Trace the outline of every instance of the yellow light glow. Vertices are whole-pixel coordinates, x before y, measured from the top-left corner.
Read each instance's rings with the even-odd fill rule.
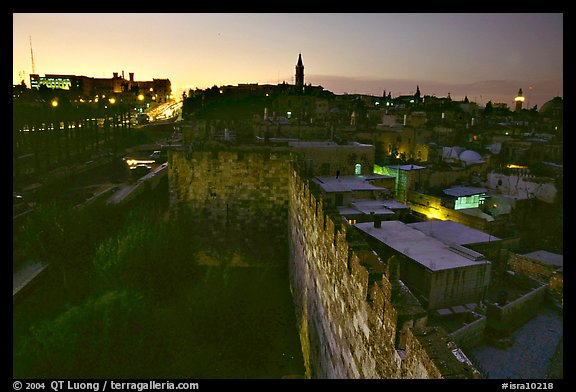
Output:
[[[522,96],[517,96],[515,99],[516,102],[524,102],[525,100],[526,99]]]
[[[51,104],[53,107],[57,107],[58,106],[58,102],[57,100],[53,100],[52,99]]]
[[[155,160],[143,160],[128,158],[130,159],[126,159],[126,164],[130,167],[134,167],[138,164],[148,164],[155,163]]]
[[[512,164],[507,164],[506,168],[517,169],[525,169],[529,168],[527,166]]]
[[[432,219],[445,220],[443,219],[442,219],[439,211],[435,209],[429,208],[428,207],[428,211],[426,212],[426,216],[428,219]]]
[[[109,101],[112,105],[113,104],[116,102],[115,98],[110,98]]]
[[[143,94],[139,94],[138,96],[138,100],[142,101],[143,99],[144,101],[144,95]]]

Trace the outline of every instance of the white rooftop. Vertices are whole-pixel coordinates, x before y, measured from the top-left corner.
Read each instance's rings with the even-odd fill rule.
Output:
[[[387,165],[386,167],[395,169],[406,170],[406,171],[413,170],[425,169],[427,167],[423,166],[420,166],[411,164],[408,164],[404,165]]]
[[[540,250],[529,253],[523,255],[523,256],[539,261],[543,263],[558,266],[563,267],[563,255],[550,252],[543,250]]]
[[[349,142],[345,144],[339,144],[335,142],[329,141],[294,141],[288,143],[289,147],[293,147],[300,148],[298,147],[311,148],[331,148],[362,147],[373,147],[373,145],[368,144],[364,144],[357,142]]]
[[[446,189],[444,189],[443,192],[448,195],[457,197],[474,195],[479,194],[486,193],[488,189],[484,188],[477,187],[461,186],[457,186]]]
[[[339,206],[337,208],[341,216],[342,215],[344,216],[349,215],[358,215],[363,214],[362,212],[355,208],[350,206]]]
[[[414,228],[445,243],[455,243],[459,245],[462,245],[495,241],[499,241],[501,239],[492,235],[450,220],[432,220],[430,221],[407,224],[407,226]]]
[[[344,192],[373,190],[380,191],[387,191],[387,188],[377,187],[373,185],[360,176],[351,175],[349,176],[341,176],[337,177],[333,176],[315,176],[312,181],[318,184],[326,192]]]
[[[373,222],[359,223],[354,225],[355,227],[420,264],[428,269],[435,271],[471,266],[479,264],[489,264],[487,260],[475,261],[462,255],[443,242],[399,221],[381,221],[381,228],[375,228]]]
[[[371,174],[356,175],[356,177],[364,179],[368,181],[382,179],[394,179],[397,177],[395,176],[386,175],[375,173],[369,173]]]
[[[392,209],[409,209],[411,208],[407,205],[402,203],[394,199],[387,199],[381,201],[383,205],[387,208]]]
[[[355,200],[350,203],[352,207],[360,211],[365,214],[371,214],[372,212],[376,214],[394,214],[394,212],[389,209],[385,207],[381,200],[375,200],[361,199],[359,200]]]

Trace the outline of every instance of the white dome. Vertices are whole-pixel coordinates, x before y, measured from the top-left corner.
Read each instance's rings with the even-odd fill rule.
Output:
[[[464,162],[468,164],[468,163],[472,163],[480,161],[483,161],[482,157],[478,152],[471,150],[465,150],[460,154],[459,159]]]

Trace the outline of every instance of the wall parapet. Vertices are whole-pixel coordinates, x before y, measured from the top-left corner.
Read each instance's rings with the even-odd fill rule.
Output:
[[[473,368],[458,361],[446,343],[448,337],[438,338],[439,331],[429,336],[418,332],[426,328],[427,313],[403,283],[397,279],[389,262],[383,262],[358,232],[340,217],[313,187],[309,178],[301,175],[296,167],[290,169],[289,188],[290,275],[293,292],[300,291],[294,298],[308,378],[470,378],[474,372]],[[436,340],[433,356],[425,346]],[[434,356],[440,358],[436,364]]]

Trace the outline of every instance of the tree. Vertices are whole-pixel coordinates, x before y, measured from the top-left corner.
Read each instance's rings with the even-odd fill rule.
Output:
[[[133,211],[127,219],[127,223],[121,231],[102,242],[98,247],[93,258],[93,262],[97,279],[107,289],[119,287],[130,287],[143,293],[150,293],[159,298],[172,294],[183,284],[182,276],[193,276],[188,268],[191,266],[189,248],[190,239],[182,238],[182,227],[172,222],[166,222],[151,216],[148,211],[138,208]]]
[[[87,225],[83,211],[71,208],[64,205],[52,202],[47,204],[40,204],[24,224],[17,239],[17,244],[25,256],[33,261],[47,264],[58,271],[61,275],[64,289],[70,289],[70,283],[69,275],[79,272],[90,251],[91,244]]]
[[[46,379],[51,378],[143,378],[151,376],[150,370],[156,368],[161,357],[163,344],[161,338],[151,333],[148,325],[151,321],[149,306],[141,295],[124,289],[111,291],[90,298],[82,304],[70,308],[55,318],[31,327],[29,335],[22,345],[14,348],[14,377]]]

